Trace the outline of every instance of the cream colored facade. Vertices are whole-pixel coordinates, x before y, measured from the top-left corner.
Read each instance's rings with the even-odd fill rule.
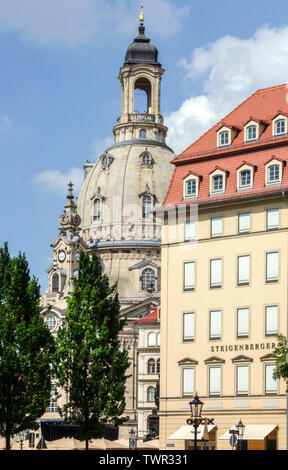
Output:
[[[275,430],[269,434],[268,438],[276,441],[277,449],[286,449],[287,406],[284,379],[277,381],[276,388],[272,385],[272,390],[265,390],[265,370],[267,370],[267,388],[271,381],[271,369],[265,366],[276,365],[272,352],[277,342],[274,331],[270,337],[266,330],[265,309],[270,306],[278,308],[277,332],[287,335],[288,237],[288,208],[286,199],[279,195],[254,199],[243,203],[228,201],[198,207],[196,227],[196,241],[185,241],[184,222],[177,223],[170,213],[169,220],[166,213],[162,242],[161,335],[160,432],[160,449],[168,449],[167,444],[174,444],[174,449],[188,449],[188,440],[169,440],[170,436],[185,423],[190,414],[189,402],[196,392],[204,404],[202,415],[214,420],[216,427],[210,434],[210,445],[219,449],[231,449],[229,441],[219,438],[241,419],[245,425],[276,425]],[[266,256],[268,252],[279,252],[279,281],[266,282]],[[250,268],[247,282],[238,286],[238,256],[250,255]],[[210,288],[212,259],[221,259],[222,267],[221,287]],[[195,283],[192,289],[184,290],[184,263],[195,262]],[[185,313],[194,313],[194,331],[186,341],[183,337],[183,317]],[[267,211],[270,207],[279,209],[279,226],[274,230],[267,230]],[[215,238],[211,237],[211,218],[223,216],[223,233]],[[250,233],[239,233],[239,213],[250,213]],[[237,325],[237,309],[248,310],[248,331],[241,330],[241,323]],[[248,440],[248,449],[267,449],[267,439],[257,440]],[[237,390],[237,370],[240,382],[242,372],[248,372],[248,389]],[[211,340],[211,312],[221,311],[221,317]],[[209,385],[210,367],[217,375],[217,383],[212,390]],[[184,389],[183,373],[191,378],[187,394]],[[194,372],[182,372],[192,368]]]

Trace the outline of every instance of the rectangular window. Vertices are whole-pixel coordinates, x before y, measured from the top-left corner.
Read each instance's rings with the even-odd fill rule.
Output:
[[[221,310],[217,310],[213,311],[210,311],[210,331],[209,338],[214,340],[219,339],[221,339]]]
[[[183,388],[182,390],[183,396],[193,396],[194,394],[194,369],[192,368],[183,368],[182,376],[183,382]]]
[[[190,312],[192,313],[184,313],[183,318],[183,341],[194,341],[195,337],[195,316],[194,312]]]
[[[53,413],[58,411],[57,400],[57,389],[55,384],[52,384],[51,389],[50,398],[50,402],[48,407],[47,412]]]
[[[247,308],[240,308],[238,309],[237,310],[237,338],[248,338],[249,336],[249,309]]]
[[[210,260],[210,287],[213,288],[221,288],[222,284],[222,259],[220,258],[218,259],[214,259]]]
[[[223,217],[221,216],[219,217],[215,217],[211,218],[211,237],[217,237],[222,236],[223,232]]]
[[[278,332],[278,306],[266,306],[265,311],[265,335],[268,336],[272,336],[277,334]]]
[[[241,233],[246,233],[250,231],[250,214],[249,212],[247,213],[239,213],[238,216],[238,232]]]
[[[223,189],[223,175],[217,175],[213,177],[213,192],[222,191]]]
[[[195,262],[186,262],[188,263],[184,263],[184,290],[194,290],[195,288]]]
[[[196,238],[196,221],[192,220],[193,221],[186,221],[184,226],[185,234],[184,233],[185,240],[195,240]]]
[[[268,209],[267,212],[266,222],[267,224],[267,230],[271,230],[279,228],[279,208],[274,208],[272,209]]]
[[[268,395],[273,395],[277,394],[277,379],[276,381],[273,377],[273,373],[275,368],[275,365],[265,365],[265,394]]]
[[[247,396],[249,392],[249,367],[247,366],[237,366],[236,371],[237,376],[236,379],[236,391],[237,395],[245,395]]]
[[[220,396],[221,392],[221,367],[210,367],[209,370],[209,396]]]
[[[250,255],[245,255],[241,256],[238,256],[238,285],[248,285],[250,281]]]
[[[197,195],[196,194],[196,179],[193,179],[186,181],[186,186],[185,184],[186,190],[186,197],[193,196]]]
[[[266,282],[278,282],[279,276],[279,252],[269,252],[271,253],[266,253]]]

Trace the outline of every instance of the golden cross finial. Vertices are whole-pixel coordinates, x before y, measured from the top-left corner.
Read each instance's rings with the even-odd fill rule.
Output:
[[[143,8],[143,4],[141,4],[141,11],[139,19],[140,23],[140,24],[144,24],[144,17]]]

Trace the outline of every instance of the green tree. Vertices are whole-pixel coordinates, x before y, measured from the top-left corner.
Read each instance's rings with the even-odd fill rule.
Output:
[[[10,440],[12,435],[28,429],[36,429],[40,426],[36,421],[45,411],[49,403],[51,386],[51,363],[54,350],[54,340],[41,315],[40,298],[40,288],[35,278],[30,278],[28,263],[24,254],[20,254],[14,258],[10,257],[7,243],[0,250],[0,433],[6,440],[6,450],[10,450]]]
[[[278,342],[277,346],[273,352],[273,353],[276,357],[276,366],[273,375],[275,379],[283,377],[281,378],[287,379],[288,377],[288,343],[287,339],[283,334],[279,334],[277,337]]]
[[[120,306],[116,286],[109,286],[109,280],[102,272],[101,260],[94,253],[91,258],[81,251],[79,261],[78,278],[74,282],[74,287],[72,295],[67,302],[66,324],[58,331],[55,370],[59,383],[68,395],[68,401],[61,410],[61,414],[73,421],[79,428],[80,439],[86,441],[86,451],[90,439],[102,437],[105,423],[111,422],[118,425],[125,420],[121,417],[125,408],[125,372],[129,365],[127,351],[120,349],[118,335],[125,322],[119,318]]]

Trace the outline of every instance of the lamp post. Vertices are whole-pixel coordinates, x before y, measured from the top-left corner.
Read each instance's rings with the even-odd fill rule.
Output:
[[[134,450],[136,450],[137,446],[137,441],[136,434],[133,428],[131,428],[131,430],[129,432],[129,449]]]
[[[188,424],[192,424],[194,428],[194,450],[197,450],[197,430],[199,426],[201,423],[202,418],[201,417],[203,405],[205,403],[201,402],[196,392],[196,394],[193,400],[194,401],[189,402],[189,404],[191,412],[191,417]]]
[[[238,424],[237,423],[236,427],[239,432],[239,450],[242,450],[242,446],[244,434],[245,426],[242,422],[240,417],[240,420]]]

